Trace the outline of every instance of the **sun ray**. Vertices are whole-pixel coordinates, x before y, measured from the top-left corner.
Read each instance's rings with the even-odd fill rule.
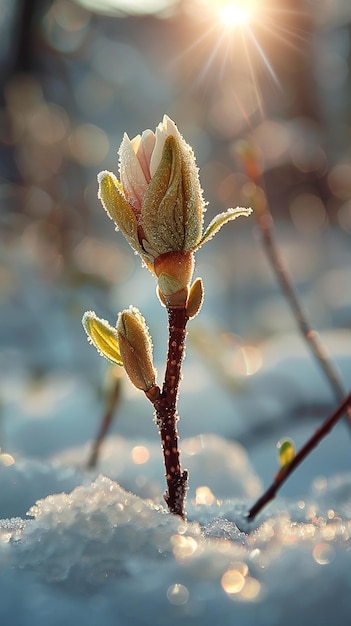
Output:
[[[275,73],[271,63],[260,45],[257,39],[252,32],[251,29],[248,29],[248,33],[255,47],[258,52],[261,59],[269,75],[272,79],[275,84],[280,88],[280,84],[278,78]]]
[[[210,54],[209,55],[207,60],[202,69],[199,73],[197,78],[196,83],[199,84],[204,80],[204,78],[212,65],[213,65],[215,58],[219,55],[225,36],[223,33],[218,39]]]
[[[261,90],[259,86],[258,80],[255,72],[248,47],[246,38],[244,38],[243,43],[246,55],[246,59],[249,72],[256,97],[256,100],[260,114],[263,119],[264,113],[263,100]]]
[[[265,85],[262,70],[273,87],[281,92],[282,88],[275,67],[279,68],[279,50],[285,47],[297,53],[304,54],[304,41],[307,41],[307,35],[309,19],[307,13],[281,7],[273,0],[190,0],[186,5],[188,37],[192,41],[174,61],[174,65],[181,67],[182,72],[192,77],[191,82],[195,89],[201,88],[210,89],[214,95],[218,86],[222,89],[231,84],[234,88],[236,105],[245,124],[252,126],[255,122],[256,112],[262,120],[265,116],[263,96]],[[245,108],[245,98],[240,97],[240,85],[251,85],[254,106]],[[306,37],[303,29],[307,24]]]
[[[284,46],[291,49],[295,52],[301,52],[301,46],[299,46],[292,41],[292,38],[296,40],[300,43],[306,43],[306,36],[301,35],[291,30],[280,25],[276,25],[274,29],[269,25],[263,22],[260,26],[272,37],[284,44]]]

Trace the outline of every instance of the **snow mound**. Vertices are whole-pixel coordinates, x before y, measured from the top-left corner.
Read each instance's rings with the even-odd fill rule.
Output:
[[[241,500],[214,501],[210,504],[193,500],[189,507],[193,522],[186,522],[168,513],[162,507],[128,492],[111,479],[101,475],[88,486],[77,486],[71,493],[51,495],[35,504],[29,511],[30,520],[3,520],[0,525],[1,582],[6,598],[0,610],[1,620],[10,619],[19,626],[38,625],[74,624],[78,620],[89,626],[98,623],[108,626],[180,624],[196,626],[218,623],[227,626],[236,623],[242,626],[296,626],[296,622],[326,624],[331,621],[342,626],[348,623],[351,520],[346,514],[350,509],[351,475],[343,475],[329,481],[316,481],[306,499],[295,502],[277,499],[264,511],[255,525],[245,521],[246,504]]]
[[[78,581],[79,585],[96,587],[108,579],[129,576],[135,564],[133,559],[137,558],[137,569],[141,568],[144,561],[148,563],[163,560],[165,553],[170,552],[169,538],[171,534],[179,531],[179,525],[184,533],[188,526],[176,518],[167,514],[163,508],[150,502],[145,501],[121,488],[117,483],[101,475],[89,487],[81,486],[74,489],[71,494],[56,494],[39,501],[27,513],[35,519],[26,523],[21,536],[17,541],[21,567],[36,569],[40,577],[52,582],[69,581],[71,585]],[[199,529],[193,524],[193,534],[199,534]]]

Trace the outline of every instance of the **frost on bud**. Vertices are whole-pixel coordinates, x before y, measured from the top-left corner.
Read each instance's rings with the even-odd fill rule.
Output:
[[[124,367],[128,376],[135,387],[146,392],[155,386],[156,376],[156,372],[153,365],[152,346],[152,341],[144,319],[139,310],[135,306],[120,312],[117,322],[117,331],[120,350]]]
[[[105,171],[98,174],[99,196],[106,211],[132,247],[140,256],[147,267],[157,277],[160,297],[166,307],[185,306],[187,301],[194,268],[193,253],[206,242],[227,222],[239,216],[249,216],[252,210],[239,207],[217,215],[203,233],[203,216],[206,204],[204,200],[193,150],[186,142],[171,119],[166,114],[154,132],[149,129],[131,139],[125,133],[119,151],[120,181],[114,174]]]
[[[193,251],[201,239],[203,216],[205,205],[203,198],[193,151],[180,134],[175,124],[167,115],[154,131],[148,130],[130,140],[125,134],[119,150],[120,181],[110,172],[101,172],[98,177],[99,187],[99,196],[105,209],[134,249],[141,257],[151,272],[155,273],[154,263],[158,256],[171,252]]]
[[[204,203],[196,166],[194,156],[191,149],[177,132],[177,136],[168,136],[165,141],[161,160],[157,170],[150,182],[143,199],[141,215],[145,238],[151,247],[160,254],[175,251],[188,251],[193,249],[201,238]]]
[[[239,207],[234,208],[230,208],[226,211],[215,216],[215,217],[210,223],[203,234],[200,241],[197,246],[197,248],[201,247],[205,243],[211,239],[219,231],[222,226],[228,222],[233,220],[240,216],[244,216],[246,217],[250,216],[252,212],[252,208]]]
[[[203,302],[204,294],[203,283],[201,278],[197,278],[192,285],[190,289],[188,298],[186,304],[186,313],[189,320],[196,316],[199,312],[201,308]]]
[[[117,227],[125,237],[133,249],[142,256],[143,252],[138,236],[138,229],[136,217],[132,207],[127,200],[122,187],[115,175],[107,171],[103,171],[98,175],[99,191],[98,196],[111,219],[115,222]],[[147,259],[143,257],[146,263]]]
[[[113,363],[122,366],[123,364],[118,341],[117,330],[114,328],[105,320],[98,318],[94,311],[89,311],[84,314],[82,321],[85,330],[88,336],[89,342],[93,344],[100,354]]]
[[[282,468],[286,467],[293,459],[295,455],[295,446],[294,442],[290,439],[285,439],[278,442],[277,447],[279,452],[278,453],[279,461]]]

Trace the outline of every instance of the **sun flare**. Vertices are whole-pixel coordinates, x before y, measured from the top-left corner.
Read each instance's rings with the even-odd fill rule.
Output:
[[[226,25],[232,26],[246,24],[249,18],[249,11],[243,7],[229,5],[225,5],[219,12],[219,16],[222,22]]]
[[[283,55],[299,55],[306,50],[305,24],[308,23],[308,11],[300,8],[290,8],[276,0],[189,0],[185,5],[192,24],[190,45],[184,48],[176,63],[186,57],[187,63],[182,64],[182,72],[186,67],[193,80],[194,89],[206,85],[222,85],[229,89],[229,84],[234,87],[233,95],[229,97],[228,111],[218,96],[213,115],[218,115],[218,127],[226,127],[227,114],[233,126],[234,117],[233,108],[237,111],[237,124],[252,125],[254,119],[261,119],[265,117],[264,92],[270,88],[277,94],[283,92],[276,66],[281,68]]]
[[[222,24],[229,28],[244,26],[254,17],[257,10],[258,0],[217,0],[214,2],[210,2],[211,8],[214,10]]]

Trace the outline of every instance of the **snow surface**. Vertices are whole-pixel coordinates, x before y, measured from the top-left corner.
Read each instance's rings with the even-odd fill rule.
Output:
[[[47,496],[29,509],[27,519],[19,518],[3,519],[0,524],[1,594],[0,616],[2,624],[13,623],[17,625],[79,623],[88,625],[167,624],[218,624],[263,625],[309,623],[347,625],[349,621],[351,583],[350,568],[351,521],[351,474],[340,475],[330,481],[322,480],[301,500],[295,503],[279,499],[264,512],[256,524],[249,525],[245,519],[248,497],[243,497],[244,490],[252,491],[252,471],[247,464],[247,477],[241,476],[241,497],[221,500],[208,487],[197,490],[197,496],[188,503],[189,520],[185,522],[167,513],[163,507],[126,491],[116,482],[102,475],[70,491]],[[52,472],[51,465],[34,470],[30,463],[23,463],[17,470],[17,481],[26,480],[28,472],[38,483]],[[210,444],[230,467],[235,449],[217,437]],[[71,485],[72,477],[57,467],[57,476],[61,484]],[[2,470],[1,485],[5,486],[7,468]]]

